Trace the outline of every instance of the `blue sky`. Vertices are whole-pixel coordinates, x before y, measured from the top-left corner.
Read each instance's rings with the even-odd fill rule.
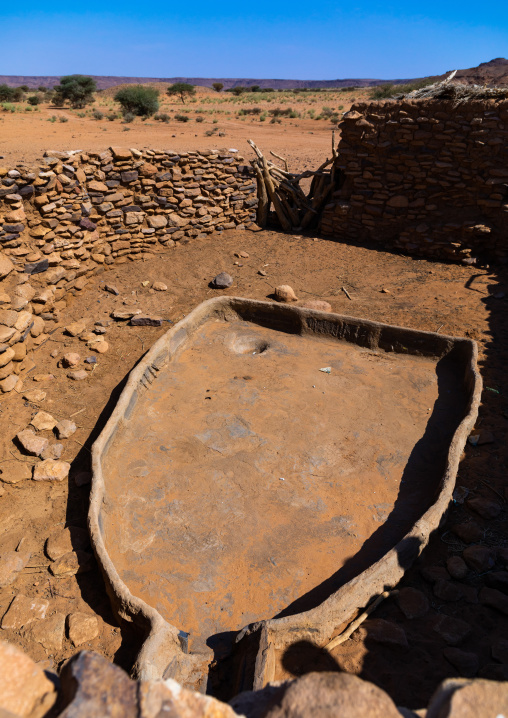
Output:
[[[159,0],[142,2],[132,0],[101,2],[95,0],[79,3],[44,0],[31,4],[4,1],[0,7],[0,75],[58,75],[75,73],[136,76],[243,77],[302,79],[373,78],[409,78],[441,73],[452,69],[470,67],[497,57],[508,57],[508,3],[492,0],[483,5],[465,0],[429,0],[422,4],[403,1],[340,3],[327,0],[316,2],[254,0],[249,4],[222,0],[212,2]]]

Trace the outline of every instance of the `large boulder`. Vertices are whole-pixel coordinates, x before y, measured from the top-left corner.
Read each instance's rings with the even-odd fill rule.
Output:
[[[56,693],[54,685],[46,676],[43,670],[30,658],[15,646],[4,641],[0,641],[0,714],[10,715],[34,718],[40,718],[48,712],[56,700]]]

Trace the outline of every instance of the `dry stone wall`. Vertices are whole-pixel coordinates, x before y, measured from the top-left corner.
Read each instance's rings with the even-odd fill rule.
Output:
[[[182,153],[164,151],[113,148],[104,152],[46,152],[40,166],[34,169],[19,165],[15,168],[0,167],[0,392],[8,392],[19,386],[19,377],[29,366],[27,351],[46,340],[68,292],[83,290],[90,276],[104,270],[104,266],[148,256],[187,237],[202,237],[227,229],[240,229],[255,219],[257,203],[256,186],[251,169],[236,152],[210,150]]]
[[[345,115],[342,123],[337,165],[343,174],[342,186],[325,209],[321,221],[321,231],[325,236],[378,243],[383,247],[399,249],[411,254],[472,263],[480,256],[504,262],[508,261],[508,101],[470,101],[459,104],[441,100],[358,103]]]

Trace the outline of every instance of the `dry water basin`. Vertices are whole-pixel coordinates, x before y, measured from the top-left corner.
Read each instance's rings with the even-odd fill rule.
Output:
[[[229,655],[256,634],[254,657],[238,659],[238,688],[260,687],[277,676],[277,668],[289,644],[306,639],[322,647],[375,596],[396,583],[427,542],[449,504],[461,452],[476,417],[482,383],[476,368],[476,344],[470,341],[273,303],[223,297],[205,302],[158,340],[133,371],[112,415],[93,448],[93,480],[89,521],[93,544],[117,613],[140,627],[143,641],[134,670],[142,677],[173,677],[185,684],[204,689],[210,662]]]

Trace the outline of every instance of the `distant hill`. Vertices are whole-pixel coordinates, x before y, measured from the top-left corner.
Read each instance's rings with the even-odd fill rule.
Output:
[[[375,86],[387,83],[394,84],[405,84],[421,78],[401,79],[387,79],[353,78],[330,80],[297,80],[275,79],[233,78],[207,78],[185,77],[162,78],[105,76],[92,76],[96,80],[98,89],[106,89],[123,84],[166,83],[185,82],[193,85],[206,87],[210,88],[214,82],[221,82],[226,89],[238,86],[250,86],[257,85],[261,88],[286,89],[308,89]],[[497,58],[481,64],[477,67],[457,71],[456,79],[466,84],[474,84],[494,86],[503,86],[508,85],[508,60],[503,58]],[[4,83],[10,86],[26,85],[31,88],[36,88],[40,86],[52,87],[58,84],[61,76],[0,76],[0,84]],[[450,71],[439,77],[444,78]]]
[[[184,77],[162,78],[136,77],[106,76],[98,76],[90,75],[96,80],[98,89],[107,89],[114,86],[128,84],[162,83],[172,84],[176,82],[185,82],[196,86],[211,87],[213,83],[218,82],[222,83],[226,89],[238,86],[250,86],[257,85],[261,88],[286,89],[298,89],[307,88],[312,89],[350,87],[348,86],[362,87],[378,85],[386,83],[403,84],[411,80],[401,79],[392,80],[372,79],[305,80],[265,79],[241,78],[200,78]],[[59,83],[61,76],[0,76],[0,84],[4,83],[10,86],[26,85],[30,88],[36,88],[40,86],[53,87]]]

